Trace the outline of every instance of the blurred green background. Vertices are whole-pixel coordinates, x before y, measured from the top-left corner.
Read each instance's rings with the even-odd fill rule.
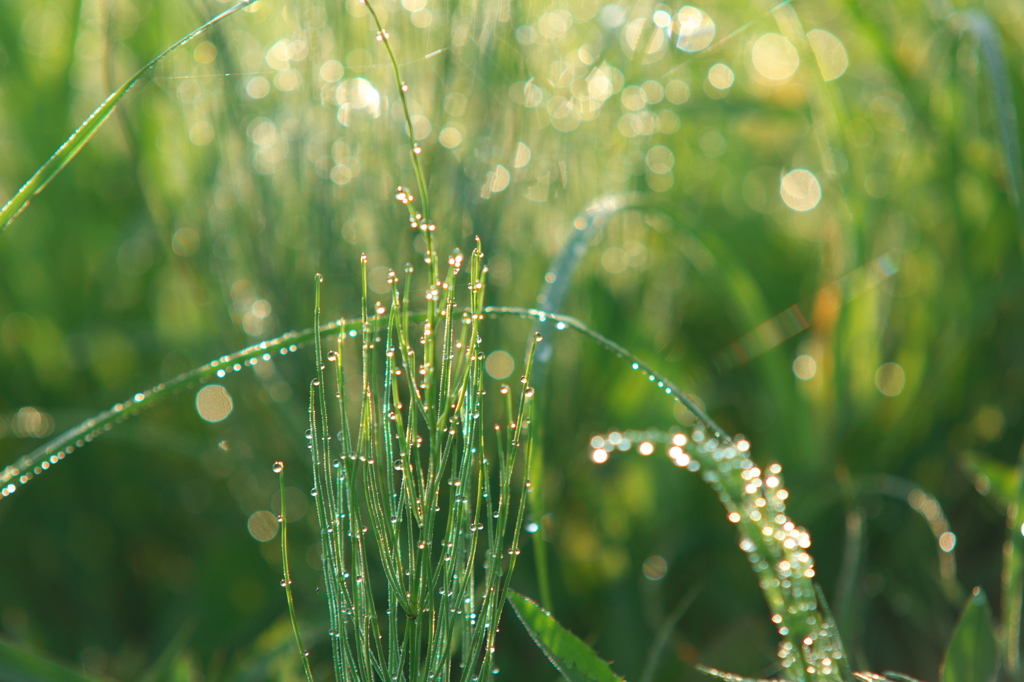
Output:
[[[998,603],[1004,513],[963,466],[972,452],[1012,465],[1024,436],[1024,307],[1016,104],[1024,102],[1024,1],[706,2],[694,7],[650,2],[376,0],[403,67],[442,250],[471,248],[477,234],[489,258],[491,304],[531,306],[585,206],[607,194],[632,193],[630,203],[598,233],[577,270],[564,310],[627,347],[695,395],[725,428],[749,437],[755,461],[784,465],[793,519],[810,530],[820,579],[858,669],[891,669],[932,680],[967,590],[981,584]],[[132,94],[85,149],[0,237],[0,466],[119,400],[214,358],[312,322],[313,273],[325,274],[326,316],[358,314],[358,256],[368,254],[371,296],[386,292],[386,272],[420,256],[394,188],[415,185],[396,87],[366,8],[357,0],[262,0],[172,55]],[[279,545],[260,529],[258,511],[276,511],[274,459],[288,463],[298,607],[320,677],[329,677],[314,514],[302,514],[311,484],[302,435],[313,359],[307,350],[223,380],[233,410],[217,423],[199,417],[194,389],[115,429],[0,503],[0,634],[16,643],[96,674],[122,679],[298,679],[280,580]],[[552,560],[555,615],[631,680],[642,679],[657,632],[666,637],[652,680],[698,679],[697,662],[760,677],[771,674],[777,637],[733,529],[710,491],[666,457],[616,451],[605,465],[591,462],[591,437],[625,429],[669,429],[687,416],[607,351],[569,332],[558,334],[543,402],[544,518],[536,519]],[[110,92],[157,52],[227,6],[212,0],[6,0],[0,3],[0,201],[5,201]],[[501,679],[554,680],[557,675],[513,620],[506,620],[499,651]],[[488,346],[521,358],[530,324],[502,319],[484,327]],[[529,548],[517,575],[521,591],[537,594]],[[992,80],[989,56],[1002,54],[1005,80]],[[950,523],[945,527],[925,493],[936,496]]]

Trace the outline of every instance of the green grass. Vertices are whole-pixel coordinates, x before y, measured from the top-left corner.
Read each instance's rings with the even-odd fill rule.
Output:
[[[1004,679],[1019,679],[1020,567],[1021,316],[1019,94],[1023,4],[701,4],[717,31],[703,51],[653,27],[681,8],[651,4],[471,4],[266,2],[230,16],[157,63],[147,61],[228,5],[11,1],[0,7],[0,190],[15,198],[0,217],[0,460],[2,464],[0,629],[23,650],[45,652],[86,674],[125,679],[300,679],[304,660],[313,679],[470,678],[499,667],[499,679],[554,679],[555,671],[511,618],[490,646],[509,585],[539,602],[627,679],[697,679],[703,666],[750,676],[819,677],[827,653],[840,680],[851,670],[895,670],[926,680],[984,678],[990,594]],[[500,392],[526,373],[525,349],[539,330],[528,408]],[[286,600],[278,545],[259,520],[281,514],[290,520]],[[382,466],[423,436],[419,477]],[[597,447],[614,433],[657,446],[651,456]],[[664,455],[673,434],[683,434],[695,476]],[[462,275],[443,275],[443,259],[457,248],[467,255]],[[216,394],[231,416],[210,421],[202,401]],[[447,563],[441,547],[483,533]],[[31,680],[33,663],[11,656],[1,662]],[[785,467],[787,499],[765,480]],[[342,319],[308,329],[313,308]],[[471,481],[478,500],[453,490],[453,481]],[[283,490],[272,480],[272,462],[285,463]],[[523,422],[531,411],[529,440],[506,427]],[[291,620],[310,656],[296,656]],[[532,628],[564,633],[535,613]],[[413,549],[421,539],[434,548],[425,561]],[[313,273],[325,275],[315,305]]]

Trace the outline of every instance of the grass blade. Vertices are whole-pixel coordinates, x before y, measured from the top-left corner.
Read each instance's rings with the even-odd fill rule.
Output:
[[[1022,607],[1024,607],[1024,536],[1019,530],[1024,522],[1024,446],[1022,445],[1020,459],[1014,471],[1014,489],[1007,508],[1007,536],[1004,546],[1002,580],[1002,598],[1003,602],[1001,622],[1002,635],[1006,642],[1005,657],[1007,671],[1013,679],[1020,679],[1021,665],[1021,637]]]
[[[947,650],[940,677],[943,682],[989,682],[995,678],[998,665],[997,646],[991,615],[986,594],[981,588],[975,588],[965,606]]]
[[[216,16],[173,44],[147,63],[107,98],[76,130],[0,210],[0,233],[28,206],[32,197],[41,192],[47,185],[74,157],[85,145],[113,112],[119,102],[131,89],[140,80],[152,69],[170,54],[196,37],[212,26],[238,11],[252,4],[256,0],[240,0],[238,3]]]
[[[620,682],[624,679],[614,673],[607,662],[601,659],[588,645],[564,628],[536,603],[510,589],[508,599],[517,615],[535,642],[568,682]]]
[[[98,678],[90,677],[73,671],[47,659],[20,649],[0,639],[0,679],[10,682],[98,682]]]
[[[278,355],[288,354],[307,344],[319,334],[347,332],[361,328],[361,323],[341,319],[325,323],[316,328],[294,331],[218,358],[135,395],[92,417],[64,432],[0,470],[0,500],[14,493],[17,488],[65,458],[68,454],[90,442],[99,434],[155,405],[163,398],[214,378],[220,378]],[[386,319],[371,318],[370,323],[375,329],[387,323]],[[410,314],[410,319],[420,320],[422,316]]]

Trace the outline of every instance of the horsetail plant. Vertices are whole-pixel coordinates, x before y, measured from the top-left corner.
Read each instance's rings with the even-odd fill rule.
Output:
[[[529,481],[516,470],[529,471],[529,432],[533,391],[528,382],[536,336],[531,345],[518,397],[506,384],[499,389],[509,416],[507,422],[486,428],[482,340],[479,327],[484,317],[485,268],[479,246],[466,261],[457,250],[449,259],[447,276],[427,287],[426,299],[436,302],[437,315],[416,326],[410,318],[409,299],[413,269],[406,267],[404,284],[392,271],[390,305],[378,302],[362,313],[361,332],[337,335],[337,347],[325,352],[319,336],[313,341],[320,364],[310,389],[309,445],[313,461],[315,503],[320,522],[325,582],[330,614],[330,637],[336,680],[450,680],[455,650],[462,650],[456,679],[478,680],[492,672],[495,634],[517,556]],[[347,395],[346,340],[360,340],[359,401],[352,401]],[[382,609],[372,586],[379,579],[386,584],[386,599]],[[334,381],[336,408],[329,407],[327,386]],[[464,302],[456,292],[462,282],[469,288]],[[364,303],[366,299],[366,261],[363,257]],[[318,276],[316,318],[320,316]]]

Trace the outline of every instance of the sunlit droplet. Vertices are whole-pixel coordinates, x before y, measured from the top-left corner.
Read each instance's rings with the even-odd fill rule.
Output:
[[[272,467],[273,473],[281,473],[284,469],[284,463],[281,461],[275,461]]]
[[[591,459],[594,463],[598,464],[602,464],[607,462],[609,458],[609,455],[606,449],[598,448],[593,450],[591,454]]]

